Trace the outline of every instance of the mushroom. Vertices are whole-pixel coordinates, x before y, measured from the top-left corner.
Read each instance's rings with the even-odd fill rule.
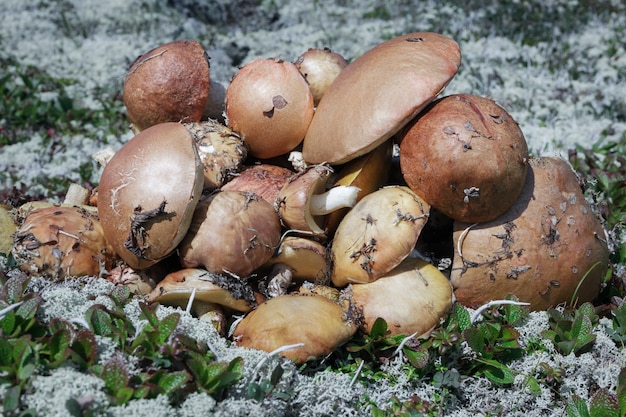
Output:
[[[406,186],[386,186],[365,196],[350,210],[339,224],[330,248],[332,267],[331,279],[336,286],[342,287],[350,283],[365,283],[374,281],[389,272],[411,253],[424,226],[428,219],[430,206]]]
[[[204,184],[204,172],[193,139],[183,124],[170,122],[156,125],[142,131],[122,146],[105,166],[99,182],[97,207],[107,241],[127,264],[135,269],[143,269],[155,264],[174,251],[187,232]]]
[[[263,59],[259,58],[244,65],[233,78],[226,91],[226,117],[228,125],[241,135],[249,149],[250,155],[257,158],[266,159],[287,153],[301,143],[306,133],[314,111],[312,94],[306,81],[294,64],[280,59]]]
[[[303,155],[306,162],[313,164],[326,162],[332,165],[342,164],[372,150],[396,133],[438,95],[456,74],[461,62],[461,56],[458,44],[444,35],[426,32],[416,32],[393,38],[378,45],[353,61],[341,71],[326,91],[318,105],[303,142]]]
[[[9,254],[13,245],[13,236],[17,228],[17,225],[11,212],[12,208],[8,205],[0,203],[0,254]]]
[[[326,189],[332,169],[326,165],[317,165],[308,168],[290,178],[280,191],[278,203],[278,211],[284,223],[291,228],[298,231],[309,232],[315,235],[324,236],[324,216],[338,209],[354,206],[359,189],[353,186],[338,186]]]
[[[241,138],[228,127],[214,120],[209,120],[196,123],[185,124],[185,126],[192,136],[196,145],[199,157],[202,163],[204,171],[204,190],[211,190],[221,187],[238,173],[241,169],[247,155],[247,150]]]
[[[321,98],[330,85],[341,71],[348,63],[344,57],[336,52],[332,52],[329,48],[310,48],[295,60],[295,65],[302,74],[308,83],[313,95],[314,105],[317,106]]]
[[[360,329],[365,333],[369,334],[377,318],[382,318],[386,321],[390,336],[401,334],[410,335],[415,333],[420,335],[439,324],[449,311],[453,303],[453,291],[449,280],[434,266],[423,260],[415,258],[406,258],[395,268],[376,281],[368,283],[351,285],[342,290],[340,299],[348,301],[351,311],[357,311],[360,316]]]
[[[533,310],[544,310],[559,304],[591,301],[597,297],[608,267],[608,249],[603,228],[583,196],[576,175],[565,160],[551,157],[539,157],[529,159],[529,168],[524,189],[512,208],[493,221],[475,224],[454,222],[454,239],[456,251],[453,261],[451,280],[457,300],[467,306],[476,307],[494,299],[502,299],[511,293],[521,301],[530,303]]]
[[[252,289],[248,284],[237,279],[223,274],[213,274],[203,269],[197,268],[186,268],[169,274],[157,284],[155,288],[148,294],[147,302],[158,302],[162,304],[187,308],[192,292],[194,293],[193,308],[197,313],[201,307],[205,313],[207,307],[200,304],[207,303],[218,305],[232,311],[247,312],[257,305],[257,298]]]
[[[281,227],[279,217],[271,205],[253,193],[236,191],[217,191],[199,203],[195,211],[190,228],[178,248],[182,266],[186,268],[192,268],[202,266],[213,274],[229,273],[244,278],[268,261],[278,246],[281,233]]]
[[[171,122],[195,122],[201,119],[209,95],[210,81],[209,59],[204,49],[196,40],[177,40],[162,45],[144,53],[133,62],[125,77],[123,89],[123,99],[129,117],[140,131],[158,123]]]
[[[233,334],[233,339],[238,346],[257,349],[271,353],[282,346],[302,344],[298,347],[280,352],[281,355],[299,364],[330,354],[339,346],[347,341],[355,334],[357,327],[355,323],[346,319],[340,305],[323,296],[315,295],[306,296],[290,295],[284,295],[269,299],[247,314],[237,325]]]
[[[272,297],[287,293],[292,283],[302,283],[303,281],[324,282],[328,279],[329,265],[326,254],[326,247],[317,241],[307,238],[299,236],[286,236],[281,242],[275,254],[266,262],[265,267],[271,268],[269,275],[269,282],[267,288],[268,295]]]
[[[360,156],[337,168],[337,172],[332,176],[331,183],[331,187],[340,186],[353,186],[359,189],[356,198],[357,203],[366,195],[375,191],[387,183],[392,162],[392,151],[393,145],[391,141],[387,141],[382,144],[367,154]],[[325,227],[328,237],[333,236],[338,225],[341,220],[349,210],[349,208],[344,208],[332,212],[327,215],[325,221]]]
[[[116,258],[115,250],[106,242],[102,224],[96,215],[79,207],[58,206],[50,206],[36,209],[30,211],[21,225],[15,232],[12,253],[22,270],[30,274],[46,276],[54,280],[61,280],[68,277],[81,276],[98,276],[104,271],[112,267],[112,263]]]
[[[400,146],[400,163],[402,173],[407,185],[434,207],[452,219],[465,222],[484,222],[492,220],[502,214],[511,207],[521,192],[527,171],[528,149],[523,133],[513,118],[491,99],[465,94],[458,94],[441,98],[433,103],[406,128],[402,136]]]
[[[233,190],[249,192],[253,192],[273,206],[278,202],[280,190],[295,173],[291,170],[287,168],[271,164],[259,164],[249,166],[244,168],[228,182],[221,187],[221,191]]]

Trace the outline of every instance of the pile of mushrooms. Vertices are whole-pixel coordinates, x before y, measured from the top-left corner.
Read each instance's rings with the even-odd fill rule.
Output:
[[[279,352],[297,363],[325,356],[359,332],[368,332],[377,318],[386,319],[390,334],[423,335],[443,321],[455,301],[473,307],[513,294],[536,310],[560,304],[593,300],[598,294],[608,266],[608,250],[601,224],[585,200],[574,173],[560,158],[530,157],[524,135],[512,116],[492,99],[466,94],[440,96],[461,65],[460,46],[447,36],[425,31],[399,36],[379,44],[351,62],[329,49],[309,49],[293,61],[260,57],[243,66],[223,92],[213,90],[206,53],[196,41],[180,41],[162,45],[140,56],[128,69],[123,97],[137,134],[110,157],[102,160],[104,166],[97,192],[86,201],[64,207],[30,209],[17,221],[12,250],[25,270],[64,279],[73,275],[96,274],[124,286],[132,274],[143,284],[132,287],[148,301],[177,306],[213,323],[219,332],[241,346]],[[223,121],[206,116],[222,108]]]

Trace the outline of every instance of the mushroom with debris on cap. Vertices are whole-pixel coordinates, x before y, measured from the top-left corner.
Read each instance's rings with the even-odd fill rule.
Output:
[[[107,163],[100,178],[97,207],[106,239],[123,260],[134,269],[143,269],[155,264],[173,252],[187,232],[204,184],[204,171],[193,139],[186,127],[178,123],[171,122],[155,125],[142,131],[122,146]]]
[[[233,190],[251,192],[259,196],[273,206],[277,204],[280,191],[286,183],[295,173],[295,172],[285,167],[264,163],[244,167],[239,173],[221,187],[221,191]]]
[[[543,310],[564,303],[580,303],[594,300],[598,295],[608,267],[608,250],[603,227],[584,197],[576,175],[567,162],[556,157],[538,157],[529,159],[529,170],[523,191],[511,209],[493,221],[473,224],[455,222],[454,231],[455,253],[450,277],[458,302],[474,308],[494,299],[502,299],[511,293],[521,301],[530,303],[532,310]]]
[[[346,66],[328,88],[318,105],[303,142],[302,152],[305,161],[311,164],[326,162],[332,165],[342,164],[370,151],[391,137],[413,118],[444,89],[457,72],[461,61],[460,49],[455,41],[443,35],[429,32],[417,32],[396,37],[382,43],[369,50]]]
[[[429,217],[430,206],[406,186],[386,186],[365,196],[350,210],[339,224],[330,248],[332,266],[331,279],[336,286],[342,287],[350,283],[365,283],[374,281],[389,272],[411,253],[423,228]]]
[[[181,263],[184,268],[202,267],[215,274],[230,273],[244,279],[270,259],[279,244],[281,233],[281,224],[277,213],[271,205],[253,193],[237,191],[222,191],[218,190],[200,202],[197,206],[188,232],[178,247]]]

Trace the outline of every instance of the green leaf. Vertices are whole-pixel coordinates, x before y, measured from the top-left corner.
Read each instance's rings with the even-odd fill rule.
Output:
[[[35,293],[29,293],[28,296],[24,297],[23,303],[20,305],[16,311],[16,316],[21,318],[24,320],[29,320],[35,317],[35,315],[43,300],[39,294]]]
[[[105,336],[110,335],[113,331],[113,322],[111,317],[103,305],[96,304],[92,306],[86,311],[85,316],[86,320],[90,327],[93,332],[97,335],[101,336]]]
[[[20,386],[10,386],[6,391],[4,395],[3,404],[3,408],[4,412],[17,410],[19,406],[20,402],[21,390]]]
[[[114,356],[105,363],[100,376],[103,380],[105,384],[105,388],[111,395],[116,396],[128,383],[128,374],[124,364],[120,357]]]
[[[577,396],[573,396],[567,404],[566,406],[566,410],[568,417],[591,417],[586,403],[583,399]]]
[[[180,316],[178,313],[173,313],[162,319],[157,328],[158,330],[159,339],[159,343],[162,344],[166,342],[175,329],[179,322]]]
[[[13,334],[16,328],[16,323],[17,321],[15,311],[9,311],[5,316],[0,319],[0,331],[5,335],[9,337],[18,336]]]
[[[158,318],[156,314],[156,304],[154,304],[154,308],[151,308],[147,303],[139,302],[139,306],[142,312],[142,315],[154,329],[158,328],[159,324]]]
[[[13,364],[13,346],[11,342],[6,338],[0,336],[0,367],[7,367]]]
[[[49,365],[55,367],[61,364],[64,360],[70,356],[71,352],[69,348],[71,341],[71,335],[69,330],[65,329],[56,331],[50,338],[48,342],[48,347],[50,352],[50,356],[51,362]]]
[[[606,389],[600,389],[595,393],[590,402],[590,417],[620,417],[620,407],[617,398]]]
[[[484,366],[480,368],[481,372],[490,380],[493,382],[505,385],[514,383],[514,375],[511,369],[505,365],[498,362],[494,360],[484,359],[478,359],[477,361],[481,362]]]
[[[488,356],[488,352],[486,350],[486,346],[484,334],[480,329],[476,328],[469,328],[462,332],[464,337],[470,347],[476,352],[482,356]]]
[[[375,321],[370,332],[370,337],[373,338],[384,337],[388,330],[387,324],[385,320],[379,317]]]
[[[454,303],[453,310],[450,316],[450,324],[456,323],[457,329],[458,331],[462,332],[472,326],[471,317],[468,310],[463,306],[459,303]],[[450,330],[454,330],[456,329],[448,329]]]
[[[94,333],[87,329],[80,329],[74,336],[74,338],[70,347],[74,355],[75,361],[77,355],[83,367],[90,366],[95,361],[97,353],[97,345]]]
[[[165,394],[169,394],[175,391],[184,385],[188,381],[190,377],[188,373],[184,371],[178,371],[165,374],[162,378],[159,379],[157,385],[162,388]]]

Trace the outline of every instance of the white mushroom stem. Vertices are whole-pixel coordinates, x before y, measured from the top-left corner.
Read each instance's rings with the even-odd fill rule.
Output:
[[[336,186],[321,194],[315,194],[311,196],[309,205],[310,213],[315,216],[328,214],[338,209],[352,207],[356,204],[359,188],[354,186]]]

